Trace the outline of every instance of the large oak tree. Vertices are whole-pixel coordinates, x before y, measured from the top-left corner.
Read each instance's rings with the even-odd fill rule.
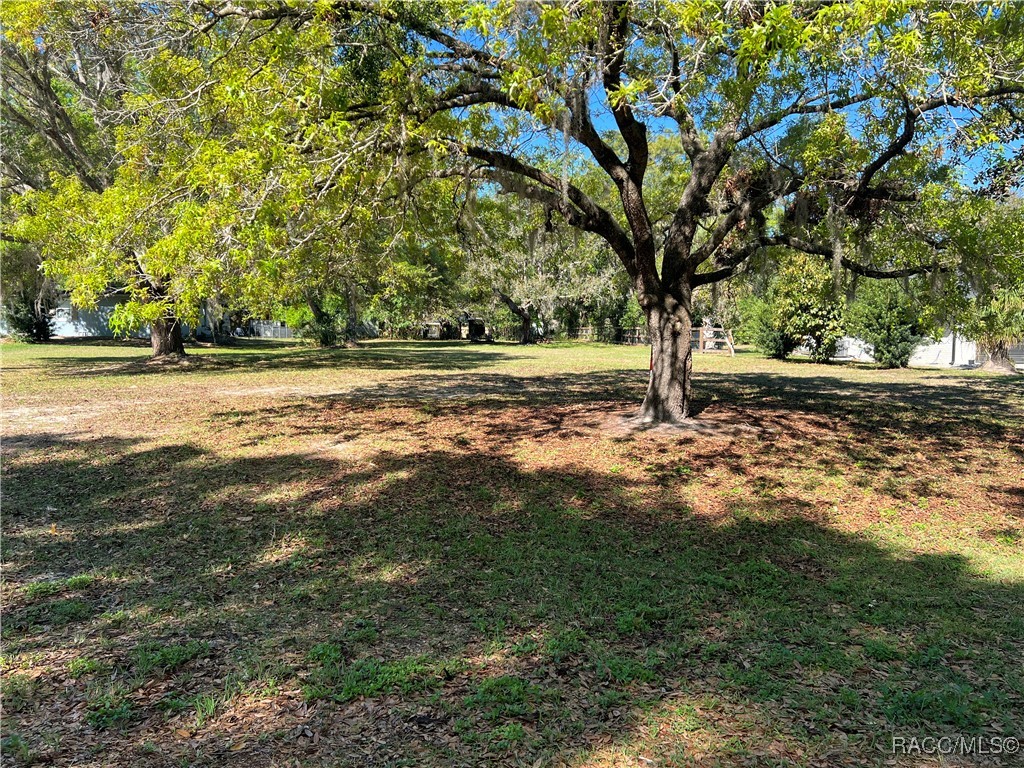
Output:
[[[433,16],[406,14],[401,5],[345,1],[313,5],[271,3],[242,7],[229,2],[210,9],[210,24],[230,15],[260,20],[287,18],[293,25],[327,13],[341,29],[368,23],[395,26],[420,45],[396,64],[393,87],[359,109],[370,119],[401,113],[410,145],[429,148],[446,158],[467,158],[476,174],[560,214],[571,225],[606,239],[632,281],[652,337],[652,370],[641,419],[668,423],[689,417],[693,291],[734,275],[756,253],[782,246],[806,252],[853,273],[878,278],[942,272],[960,267],[924,214],[928,199],[997,139],[990,126],[1014,121],[1024,82],[1023,12],[1013,3],[987,5],[924,2],[774,3],[698,0],[686,2],[516,2],[440,4]],[[668,223],[658,224],[648,196],[651,136],[672,129],[685,170]],[[589,189],[571,163],[558,170],[537,161],[557,146],[586,153],[602,171],[606,190]],[[883,231],[905,240],[906,248],[870,247]]]

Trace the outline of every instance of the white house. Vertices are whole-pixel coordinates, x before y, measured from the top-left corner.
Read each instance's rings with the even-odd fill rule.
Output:
[[[954,333],[945,334],[937,343],[930,341],[917,347],[910,359],[910,366],[937,367],[974,366],[980,362],[978,346],[975,342],[964,338]]]
[[[63,296],[56,307],[53,318],[53,334],[62,337],[109,337],[115,335],[110,326],[110,319],[116,307],[125,300],[123,295],[117,294],[100,299],[95,309],[80,309],[72,306],[69,297]],[[136,330],[131,335],[136,338],[148,338],[149,334],[148,328],[144,327]]]
[[[953,333],[947,333],[940,340],[924,343],[917,347],[910,359],[909,365],[913,367],[937,367],[941,368],[960,367],[973,367],[985,363],[986,355],[975,342]],[[840,340],[835,359],[865,362],[873,362],[870,345],[859,339],[847,336]],[[1024,370],[1024,343],[1010,346],[1009,355],[1019,369]]]
[[[113,337],[115,333],[110,325],[110,319],[116,307],[128,298],[122,292],[101,298],[95,308],[83,309],[72,306],[69,296],[65,295],[61,297],[54,311],[52,326],[54,336],[68,338],[94,338]],[[254,336],[268,338],[292,338],[292,331],[282,320],[253,320],[248,331]],[[213,334],[213,322],[207,305],[204,301],[200,310],[200,323],[194,330],[198,337],[210,338]],[[218,322],[218,333],[231,335],[233,331],[226,317]],[[129,333],[132,338],[149,338],[150,333],[147,325]],[[192,330],[188,323],[183,323],[183,336],[191,336]],[[0,335],[6,335],[7,329],[0,318]]]
[[[909,365],[913,367],[950,367],[973,366],[979,363],[977,344],[954,333],[947,333],[940,340],[924,343],[916,348],[910,359]],[[855,337],[845,336],[839,342],[835,359],[865,362],[874,362],[871,346],[862,340]]]

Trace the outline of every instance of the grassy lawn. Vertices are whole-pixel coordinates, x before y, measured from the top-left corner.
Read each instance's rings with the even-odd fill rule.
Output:
[[[394,766],[406,765],[749,766],[941,765],[937,758],[891,756],[891,736],[1024,736],[1024,390],[1020,381],[961,372],[899,371],[767,361],[756,355],[696,356],[696,383],[705,431],[628,433],[615,416],[639,405],[646,382],[647,349],[591,345],[520,346],[380,341],[352,350],[316,350],[280,342],[198,350],[184,367],[147,365],[147,348],[125,344],[3,345],[3,764],[126,766]],[[968,758],[964,765],[1020,765],[1017,757]]]

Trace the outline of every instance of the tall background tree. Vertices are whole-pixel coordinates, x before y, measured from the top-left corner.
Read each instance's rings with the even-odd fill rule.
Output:
[[[968,336],[976,341],[984,357],[983,369],[1000,373],[1018,373],[1017,369],[1009,354],[1009,347],[1024,340],[1024,289],[1005,288],[996,290],[985,296],[972,299],[963,322],[963,330]]]
[[[71,3],[43,2],[5,3],[0,11],[0,51],[4,60],[4,83],[0,119],[4,126],[0,168],[7,188],[17,184],[17,198],[8,196],[4,203],[14,206],[20,219],[9,225],[15,235],[4,240],[30,241],[42,252],[44,271],[72,294],[72,301],[82,306],[94,305],[106,292],[128,290],[146,307],[145,318],[151,325],[154,355],[184,354],[180,322],[168,297],[168,276],[153,268],[147,254],[139,250],[136,242],[110,242],[96,228],[112,219],[84,212],[111,190],[124,160],[118,146],[118,131],[134,120],[127,102],[140,84],[140,62],[156,49],[174,46],[174,37],[154,9],[131,3]],[[125,215],[125,195],[114,193],[113,206]],[[76,227],[76,215],[83,223],[84,230]],[[89,261],[74,265],[75,257]]]
[[[9,333],[26,340],[38,342],[48,341],[52,335],[53,315],[58,302],[58,296],[53,282],[43,273],[38,249],[31,244],[7,243],[0,251],[0,315]]]
[[[525,344],[534,341],[534,327],[549,329],[556,321],[557,309],[591,305],[609,297],[615,292],[614,274],[607,247],[596,238],[566,226],[552,211],[517,197],[485,195],[466,206],[459,223],[465,247],[468,251],[466,281],[484,295],[491,294],[514,316],[519,327],[519,342]]]

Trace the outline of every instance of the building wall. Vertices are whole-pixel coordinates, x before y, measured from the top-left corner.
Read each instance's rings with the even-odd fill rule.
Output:
[[[931,342],[923,344],[916,349],[910,360],[910,366],[935,367],[948,367],[974,365],[978,362],[978,352],[976,343],[954,334],[946,334],[937,342]]]
[[[979,362],[976,344],[959,336],[949,333],[936,342],[928,342],[919,346],[910,358],[910,367],[954,367],[974,365]],[[858,338],[846,336],[839,343],[836,359],[870,362],[874,360],[868,344]]]
[[[870,351],[870,346],[865,342],[855,337],[845,336],[838,342],[835,359],[856,361],[863,362],[872,362],[873,358]]]
[[[106,337],[114,335],[109,323],[113,311],[123,300],[117,296],[102,298],[95,309],[81,309],[73,307],[67,297],[61,299],[55,312],[53,326],[55,335],[65,337]],[[133,332],[132,336],[138,338],[149,338],[149,328],[143,328]]]
[[[82,309],[73,307],[67,297],[61,299],[55,311],[53,321],[54,335],[62,337],[80,338],[111,337],[115,335],[110,326],[110,319],[116,307],[126,299],[117,295],[101,299],[95,309]],[[205,305],[201,311],[200,325],[196,329],[197,333],[210,332]],[[150,335],[150,328],[146,325],[130,333],[130,337],[148,339]],[[188,324],[182,322],[182,334],[189,337],[191,330]]]
[[[63,297],[54,311],[53,324],[53,334],[58,337],[73,338],[109,338],[115,335],[110,326],[110,319],[116,307],[126,299],[122,294],[102,298],[94,309],[73,308],[68,297]],[[269,338],[293,338],[293,332],[282,320],[258,320],[251,323],[252,335]],[[203,302],[200,308],[200,321],[194,330],[197,339],[209,339],[213,334],[214,322],[208,302]],[[226,316],[216,323],[218,333],[227,336],[235,334]],[[134,338],[149,339],[150,327],[144,326],[129,334]],[[188,323],[182,323],[182,333],[187,339],[193,330]],[[0,335],[6,335],[8,329],[0,318]]]

